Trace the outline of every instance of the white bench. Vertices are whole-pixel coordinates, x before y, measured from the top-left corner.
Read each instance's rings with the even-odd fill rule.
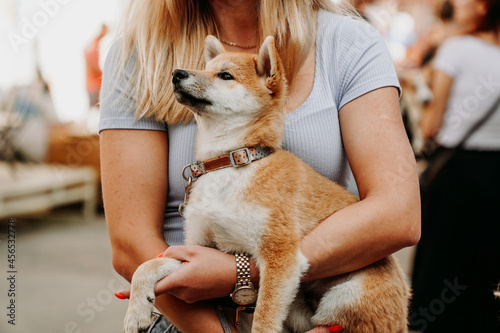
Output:
[[[90,219],[95,216],[97,189],[97,175],[91,167],[71,167],[59,165],[37,164],[25,164],[17,163],[10,165],[0,162],[0,218],[14,217],[31,214],[67,204],[83,202],[83,215],[85,219]]]

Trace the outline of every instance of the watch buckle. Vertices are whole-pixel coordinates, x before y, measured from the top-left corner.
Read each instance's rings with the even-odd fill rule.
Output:
[[[240,312],[244,311],[248,309],[255,309],[255,306],[240,306],[242,307],[237,307],[236,310],[235,321],[235,325],[240,327],[244,325],[239,321],[240,313]]]

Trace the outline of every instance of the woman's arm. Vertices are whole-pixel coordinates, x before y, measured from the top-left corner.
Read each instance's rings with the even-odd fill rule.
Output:
[[[402,248],[416,244],[420,236],[420,203],[418,181],[414,157],[403,126],[399,105],[397,88],[387,87],[370,92],[352,101],[344,106],[339,115],[344,146],[360,193],[360,201],[332,215],[305,237],[301,245],[304,255],[309,259],[311,266],[305,278],[311,280],[346,273],[366,266]]]
[[[140,130],[103,130],[101,134],[101,162],[103,194],[107,225],[112,247],[113,265],[116,271],[126,279],[130,281],[137,267],[145,261],[155,257],[168,247],[163,238],[163,226],[167,189],[167,136],[165,132]],[[168,294],[164,294],[156,298],[155,306],[183,332],[199,332],[201,328],[208,332],[224,332],[213,308],[208,303],[188,304]]]
[[[130,281],[135,269],[146,260],[153,258],[167,247],[163,237],[163,216],[165,207],[167,188],[167,142],[166,133],[158,131],[130,130],[105,130],[100,133],[102,184],[103,196],[107,225],[112,247],[113,265],[119,274]]]
[[[424,139],[431,138],[437,134],[442,125],[445,112],[447,107],[447,103],[453,83],[453,79],[442,71],[434,70],[433,77],[431,85],[434,97],[432,102],[424,111],[421,123],[421,128]]]

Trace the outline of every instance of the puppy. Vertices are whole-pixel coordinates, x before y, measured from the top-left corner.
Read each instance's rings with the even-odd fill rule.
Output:
[[[250,154],[248,147],[264,147],[271,154],[240,167],[226,167],[203,173],[203,166],[192,167],[187,190],[189,197],[184,207],[185,244],[214,247],[229,253],[246,253],[252,256],[260,271],[260,287],[251,332],[305,332],[318,325],[342,325],[346,332],[407,332],[407,311],[409,292],[401,270],[392,255],[363,269],[351,273],[342,278],[320,280],[300,285],[301,277],[308,267],[307,258],[301,253],[299,245],[302,238],[326,218],[341,209],[357,202],[357,198],[342,187],[322,176],[293,154],[281,149],[284,126],[284,105],[287,87],[283,68],[272,37],[265,39],[258,55],[225,52],[224,47],[214,36],[208,36],[205,45],[206,70],[176,70],[173,74],[173,87],[177,100],[192,111],[198,124],[196,144],[196,156],[199,161],[207,160],[216,165],[220,159],[215,158],[232,152],[231,163]],[[125,322],[126,333],[147,331],[154,298],[154,284],[173,271],[182,263],[170,258],[157,258],[146,262],[138,268],[132,279],[131,296]]]

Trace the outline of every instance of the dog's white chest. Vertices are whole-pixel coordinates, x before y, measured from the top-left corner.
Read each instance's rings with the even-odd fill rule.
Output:
[[[255,253],[265,225],[268,218],[267,212],[265,208],[256,204],[249,199],[246,189],[250,186],[254,168],[250,165],[243,168],[235,169],[231,168],[215,171],[202,176],[193,185],[187,207],[184,212],[186,227],[186,243],[199,245],[214,246],[226,252],[244,251],[250,253]]]

